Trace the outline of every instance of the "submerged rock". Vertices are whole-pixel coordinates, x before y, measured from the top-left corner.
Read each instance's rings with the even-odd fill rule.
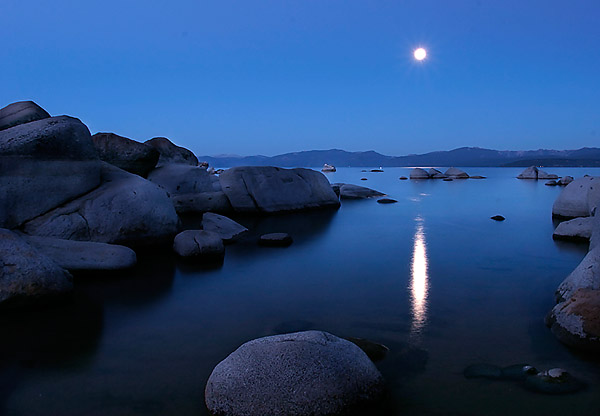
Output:
[[[214,232],[199,230],[187,230],[180,233],[174,238],[173,249],[176,254],[187,259],[201,261],[214,261],[223,260],[225,249],[220,235]]]
[[[50,298],[70,292],[72,288],[72,276],[47,256],[43,254],[27,243],[15,233],[5,229],[0,229],[0,308],[24,306],[38,303]]]
[[[365,181],[369,179],[367,178],[363,178],[365,177],[359,179],[363,181]]]
[[[348,184],[340,184],[340,199],[364,199],[382,196],[386,195],[375,190],[369,188],[356,185]]]
[[[93,143],[101,160],[111,164],[131,173],[146,177],[151,170],[155,167],[158,161],[160,154],[155,148],[121,136],[111,133],[97,133],[92,136]]]
[[[247,415],[276,415],[313,416],[342,414],[365,402],[372,401],[381,395],[383,383],[382,376],[364,352],[354,344],[325,332],[307,331],[261,338],[245,343],[215,367],[206,385],[205,394],[206,405],[211,413],[230,416]]]
[[[506,218],[501,215],[497,215],[490,217],[492,220],[499,221],[504,221],[505,219]]]
[[[205,212],[202,217],[202,226],[203,230],[218,233],[224,242],[232,242],[248,231],[247,228],[232,220],[224,216],[209,212]]]
[[[0,131],[19,125],[51,117],[47,112],[35,103],[31,101],[22,101],[10,104],[0,110]]]
[[[145,142],[144,144],[154,147],[160,154],[157,166],[161,166],[165,164],[185,164],[195,166],[199,164],[197,157],[189,150],[174,144],[168,139],[164,137],[156,137]]]
[[[293,239],[289,234],[285,233],[271,233],[262,235],[259,240],[259,244],[264,246],[279,247],[285,247],[289,246],[293,243]]]
[[[591,239],[594,217],[582,217],[566,221],[561,222],[554,231],[553,236],[554,239],[572,240],[587,240]]]
[[[231,168],[225,171],[220,176],[220,184],[236,212],[257,212],[270,213],[294,211],[321,208],[338,208],[340,203],[328,180],[322,173],[308,169],[299,168],[293,169],[287,169],[265,166],[247,166]]]
[[[381,204],[390,204],[397,203],[398,201],[394,199],[388,198],[382,198],[377,200],[377,202]]]
[[[530,390],[535,392],[552,395],[573,393],[581,390],[585,388],[585,384],[568,373],[564,370],[556,368],[527,377],[525,381],[525,387]]]
[[[526,364],[517,364],[501,368],[502,374],[502,379],[507,380],[511,380],[518,381],[525,380],[529,376],[537,374],[538,370],[534,367],[530,365]]]
[[[585,217],[590,216],[594,209],[600,201],[600,177],[583,177],[575,180],[566,186],[555,201],[552,210],[552,215],[558,217],[570,218],[579,217]]]
[[[336,170],[335,166],[325,163],[322,169],[320,170],[323,172],[336,172]]]

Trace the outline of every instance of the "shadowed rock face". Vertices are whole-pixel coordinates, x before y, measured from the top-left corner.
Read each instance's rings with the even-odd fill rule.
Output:
[[[178,224],[178,217],[166,191],[149,181],[103,162],[102,167],[102,185],[93,191],[26,223],[23,228],[27,234],[73,240],[102,242],[132,246],[159,244],[169,240],[175,235]]]
[[[274,167],[261,166],[251,167],[238,167],[227,170],[220,174],[220,184],[236,212],[255,212],[272,213],[331,207],[336,208],[340,206],[339,201],[329,182],[323,174],[309,169],[298,168],[294,169],[285,169]]]
[[[68,272],[60,267],[52,260],[28,244],[16,234],[8,230],[0,229],[0,307],[10,307],[26,305],[38,302],[42,299],[63,294],[72,290],[72,277]]]
[[[158,166],[173,163],[185,164],[194,166],[198,166],[198,158],[189,150],[174,144],[168,139],[164,137],[156,137],[145,142],[145,144],[155,148],[161,154],[158,162]]]
[[[47,112],[32,101],[22,101],[13,103],[1,109],[0,110],[0,130],[4,130],[15,126],[51,117]]]
[[[247,228],[224,216],[209,212],[203,213],[202,222],[202,226],[203,230],[213,232],[218,234],[224,242],[231,242],[233,241],[248,231]]]
[[[63,203],[88,192],[100,184],[100,170],[101,164],[87,127],[77,119],[65,116],[59,116],[31,122],[0,131],[0,226],[11,228],[17,227],[24,222],[52,209]]]
[[[101,160],[111,164],[131,173],[146,177],[151,170],[155,167],[158,161],[160,154],[155,148],[121,136],[111,133],[98,133],[92,136],[92,140]]]
[[[342,414],[360,403],[378,398],[382,388],[382,377],[367,355],[355,344],[325,332],[307,331],[261,338],[245,343],[215,367],[207,383],[205,391],[205,398],[208,409],[215,415],[268,415],[313,416]]]

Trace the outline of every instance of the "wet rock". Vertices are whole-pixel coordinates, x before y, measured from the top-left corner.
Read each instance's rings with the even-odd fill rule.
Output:
[[[553,236],[554,239],[571,240],[587,240],[591,239],[594,217],[582,217],[566,221],[561,222],[554,231]]]
[[[189,150],[174,144],[168,139],[164,137],[156,137],[145,142],[145,144],[154,147],[160,154],[160,156],[157,165],[161,166],[165,164],[183,164],[197,166],[198,164],[198,158]]]
[[[557,181],[553,180],[551,180],[547,182],[544,184],[547,186],[556,186],[558,185]]]
[[[559,303],[571,297],[579,288],[600,289],[600,247],[596,247],[591,249],[580,263],[558,287],[556,293],[556,298]]]
[[[502,378],[502,369],[495,365],[484,363],[480,363],[478,364],[474,364],[467,367],[465,369],[463,372],[464,378],[483,378],[488,379],[497,380]]]
[[[575,291],[567,300],[556,305],[552,310],[546,320],[546,324],[550,327],[552,332],[560,341],[569,346],[577,349],[600,352],[600,289],[580,288]]]
[[[259,240],[259,244],[263,246],[278,247],[286,247],[290,246],[293,242],[292,238],[289,234],[285,233],[271,233],[262,235]]]
[[[414,168],[410,173],[410,179],[429,179],[429,175],[427,171],[421,168]]]
[[[454,167],[450,167],[445,173],[446,176],[453,179],[465,179],[470,178],[468,174],[462,170]]]
[[[51,117],[47,112],[35,103],[31,101],[22,101],[10,104],[0,110],[0,131],[19,125]]]
[[[340,199],[364,199],[382,196],[386,195],[375,190],[365,187],[349,184],[340,184]]]
[[[305,416],[335,415],[347,412],[359,404],[377,399],[382,391],[383,380],[381,375],[363,351],[353,343],[321,331],[307,331],[261,338],[245,343],[215,367],[206,385],[205,394],[206,405],[211,413],[230,416],[245,415],[286,415]]]
[[[121,270],[133,267],[137,261],[135,252],[129,248],[122,246],[102,243],[66,240],[53,238],[22,235],[23,240],[40,252],[50,258],[61,267],[70,271],[88,271],[111,270]]]
[[[0,308],[15,307],[36,304],[72,291],[72,276],[51,259],[34,248],[16,234],[6,229],[0,229]]]
[[[286,169],[264,166],[247,166],[231,168],[225,171],[220,175],[221,186],[236,212],[257,212],[270,213],[295,211],[319,208],[336,208],[340,207],[340,202],[327,179],[322,173],[308,169],[299,168],[293,169]]]
[[[555,201],[552,210],[552,215],[558,217],[570,218],[590,216],[591,213],[600,201],[600,177],[583,177],[575,180],[567,185],[562,191]]]
[[[501,215],[497,215],[490,217],[492,220],[499,221],[504,221],[505,219],[506,218]]]
[[[146,177],[151,170],[155,167],[158,161],[160,154],[155,148],[121,136],[111,133],[97,133],[92,136],[93,143],[101,160],[111,164],[131,173]]]
[[[388,347],[382,344],[378,343],[363,338],[347,337],[345,339],[353,343],[359,347],[371,360],[375,362],[383,360],[386,356],[389,351]]]
[[[0,131],[0,227],[13,228],[95,188],[100,184],[101,174],[101,164],[87,127],[77,119],[65,116],[60,116],[30,122]]]
[[[174,238],[173,249],[176,254],[187,259],[199,261],[217,261],[223,259],[225,250],[222,239],[219,234],[213,232],[201,230],[187,230],[180,233]]]
[[[203,230],[218,233],[224,242],[232,242],[248,231],[248,229],[236,222],[224,216],[209,212],[205,212],[202,217],[202,226]]]
[[[377,200],[377,202],[381,204],[390,204],[397,203],[398,201],[394,199],[388,198],[382,198]]]
[[[525,387],[532,391],[540,393],[554,395],[574,393],[585,388],[585,384],[568,373],[564,370],[560,369],[552,369],[545,372],[541,372],[535,375],[527,377],[525,381]]]
[[[538,179],[538,171],[537,167],[533,166],[527,168],[523,171],[516,177],[519,179]]]

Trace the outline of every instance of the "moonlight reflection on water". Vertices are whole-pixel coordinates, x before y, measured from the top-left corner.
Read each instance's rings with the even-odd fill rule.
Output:
[[[413,341],[418,341],[420,337],[427,320],[428,273],[428,265],[426,245],[423,220],[420,216],[415,219],[417,223],[414,238],[411,273],[411,297],[412,319],[410,336]]]

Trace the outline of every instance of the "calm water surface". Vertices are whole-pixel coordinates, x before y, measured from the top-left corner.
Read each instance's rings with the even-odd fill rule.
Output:
[[[255,233],[246,240],[228,247],[223,266],[206,270],[177,262],[170,254],[140,256],[139,268],[123,276],[77,276],[74,304],[35,313],[2,313],[0,323],[3,330],[0,364],[0,415],[206,415],[203,399],[204,386],[214,366],[245,341],[277,333],[319,328],[341,336],[364,337],[390,346],[389,357],[377,364],[387,381],[387,398],[372,414],[393,415],[555,415],[598,415],[600,404],[600,361],[572,352],[557,342],[542,321],[552,307],[554,289],[584,257],[588,245],[552,241],[551,205],[562,189],[539,182],[514,179],[522,169],[502,168],[467,168],[470,174],[488,176],[485,180],[452,181],[400,181],[398,176],[408,176],[409,168],[387,168],[384,173],[361,172],[361,168],[346,168],[327,175],[330,181],[353,183],[381,190],[400,202],[382,206],[374,201],[344,201],[338,212],[318,212],[261,219],[238,218]],[[545,396],[525,391],[519,383],[464,379],[463,367],[479,361],[503,365],[527,362],[541,369],[561,367],[590,383],[587,391],[567,396]],[[256,247],[253,238],[262,232],[289,231],[296,241],[289,249]],[[560,175],[600,175],[600,169],[558,168],[547,170]],[[507,217],[503,223],[488,219],[495,213]]]

